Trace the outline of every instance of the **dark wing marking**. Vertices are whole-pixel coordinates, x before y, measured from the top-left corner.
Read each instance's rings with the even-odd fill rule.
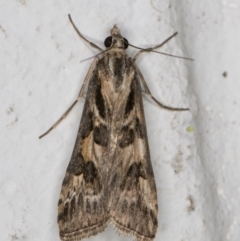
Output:
[[[104,103],[101,97],[101,86],[99,87],[98,69],[96,65],[90,80],[82,117],[73,153],[63,182],[58,207],[58,220],[60,235],[61,239],[66,241],[79,240],[98,233],[104,230],[107,224],[109,218],[107,210],[107,202],[105,201],[103,177],[101,159],[100,161],[96,154],[96,146],[100,145],[97,153],[101,153],[107,144],[107,138],[99,138],[103,135],[106,135],[107,131],[103,124],[99,124],[101,117],[105,117]],[[99,101],[97,105],[99,115],[96,118],[96,109],[94,109],[96,97]]]
[[[115,167],[113,171],[112,177],[109,183],[111,190],[116,190],[111,193],[111,201],[109,205],[111,220],[114,226],[118,228],[120,232],[126,235],[132,234],[140,241],[148,241],[153,240],[156,234],[158,225],[158,219],[157,221],[158,211],[156,189],[149,151],[146,128],[142,99],[140,82],[132,64],[133,75],[129,74],[128,76],[133,76],[127,80],[132,81],[128,96],[126,97],[124,117],[122,123],[122,128],[119,134],[117,154],[115,157]]]

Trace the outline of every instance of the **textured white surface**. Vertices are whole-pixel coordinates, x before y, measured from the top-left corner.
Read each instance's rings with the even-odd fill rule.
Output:
[[[57,223],[57,204],[62,181],[71,155],[79,123],[84,99],[76,106],[68,117],[50,134],[40,141],[38,137],[55,122],[76,98],[91,61],[79,63],[83,59],[98,53],[79,39],[68,20],[67,15],[69,12],[79,29],[90,40],[103,47],[103,42],[115,22],[125,37],[134,45],[145,47],[160,43],[177,30],[180,34],[163,47],[160,51],[196,58],[193,62],[162,56],[154,53],[142,55],[137,62],[154,96],[165,104],[177,107],[189,106],[192,112],[170,112],[161,109],[144,96],[144,103],[151,155],[158,191],[159,213],[159,228],[156,240],[161,241],[176,240],[183,241],[236,241],[240,239],[240,161],[240,70],[239,66],[240,9],[239,1],[202,0],[162,1],[158,0],[114,1],[107,0],[89,1],[46,0],[38,1],[22,0],[14,1],[0,0],[0,101],[1,105],[0,114],[0,215],[1,219],[0,232],[0,240],[59,241]],[[132,239],[117,235],[110,226],[105,232],[87,240],[110,240],[119,241]],[[185,131],[188,126],[194,126],[194,132]],[[136,51],[129,48],[128,52],[131,57]]]

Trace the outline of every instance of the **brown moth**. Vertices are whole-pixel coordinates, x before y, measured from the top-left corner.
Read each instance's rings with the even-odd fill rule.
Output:
[[[83,95],[86,84],[89,82],[84,108],[73,152],[63,182],[58,205],[58,222],[61,240],[68,241],[75,241],[95,235],[104,230],[110,222],[119,232],[125,235],[133,235],[137,241],[149,241],[154,239],[158,228],[158,208],[156,187],[150,157],[142,99],[141,81],[145,92],[161,107],[172,110],[188,110],[181,108],[172,108],[159,103],[151,94],[135,62],[138,56],[143,52],[149,52],[161,46],[175,35],[176,33],[161,44],[153,48],[141,49],[134,58],[130,58],[125,51],[128,46],[128,41],[122,37],[116,25],[112,28],[110,37],[106,38],[105,42],[106,50],[103,50],[83,37],[74,24],[69,14],[70,21],[80,37],[86,41],[93,47],[102,51],[94,60],[85,79],[77,99],[59,120],[44,134],[40,138],[49,133],[70,111]]]

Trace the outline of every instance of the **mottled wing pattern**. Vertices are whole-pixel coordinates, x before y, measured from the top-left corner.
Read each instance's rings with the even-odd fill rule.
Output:
[[[59,213],[58,220],[61,239],[67,241],[80,240],[103,231],[109,221],[122,233],[126,235],[133,234],[138,241],[150,241],[154,239],[157,229],[157,217],[158,213],[156,191],[153,172],[151,164],[143,108],[140,82],[133,61],[122,52],[109,51],[97,63],[90,81],[77,139],[71,159],[64,179],[59,202]]]
[[[97,66],[95,67],[90,80],[81,121],[73,153],[63,181],[58,207],[58,221],[61,239],[67,241],[80,240],[103,231],[107,225],[109,218],[107,208],[107,200],[105,200],[103,177],[103,168],[101,160],[96,152],[96,147],[94,144],[94,138],[96,143],[101,135],[99,126],[101,121],[96,121],[101,118],[97,115],[95,108],[95,99],[98,91],[99,91]],[[101,146],[97,153],[102,153],[107,147],[105,146]]]
[[[128,63],[128,69],[126,69],[128,86],[125,84],[125,91],[126,93],[124,106],[118,109],[123,109],[121,127],[118,138],[118,145],[115,152],[116,154],[111,161],[115,163],[113,170],[111,181],[109,181],[111,190],[115,190],[111,194],[111,201],[109,202],[109,206],[112,224],[117,227],[120,232],[126,235],[132,234],[140,241],[148,241],[153,240],[156,234],[158,223],[157,218],[158,214],[158,210],[155,181],[150,158],[147,136],[145,120],[142,99],[140,82],[133,63]]]

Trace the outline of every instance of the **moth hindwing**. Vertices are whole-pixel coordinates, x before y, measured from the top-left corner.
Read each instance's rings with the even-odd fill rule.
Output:
[[[69,20],[80,37],[92,47],[101,51],[94,60],[90,67],[77,99],[64,114],[49,130],[39,137],[40,138],[46,135],[64,119],[84,94],[85,85],[89,83],[81,121],[71,159],[63,182],[58,205],[58,222],[61,241],[77,241],[91,236],[103,231],[110,222],[123,235],[133,235],[137,241],[152,241],[156,235],[158,224],[158,211],[156,187],[150,157],[142,99],[141,81],[145,92],[160,106],[170,110],[189,110],[182,108],[175,108],[166,106],[157,101],[151,94],[141,73],[135,64],[135,60],[143,52],[150,52],[160,47],[178,33],[175,33],[161,44],[152,48],[142,49],[132,59],[126,55],[125,50],[128,46],[128,41],[122,37],[116,25],[112,28],[110,37],[106,38],[105,43],[107,49],[103,50],[86,39],[77,29],[69,14]]]

